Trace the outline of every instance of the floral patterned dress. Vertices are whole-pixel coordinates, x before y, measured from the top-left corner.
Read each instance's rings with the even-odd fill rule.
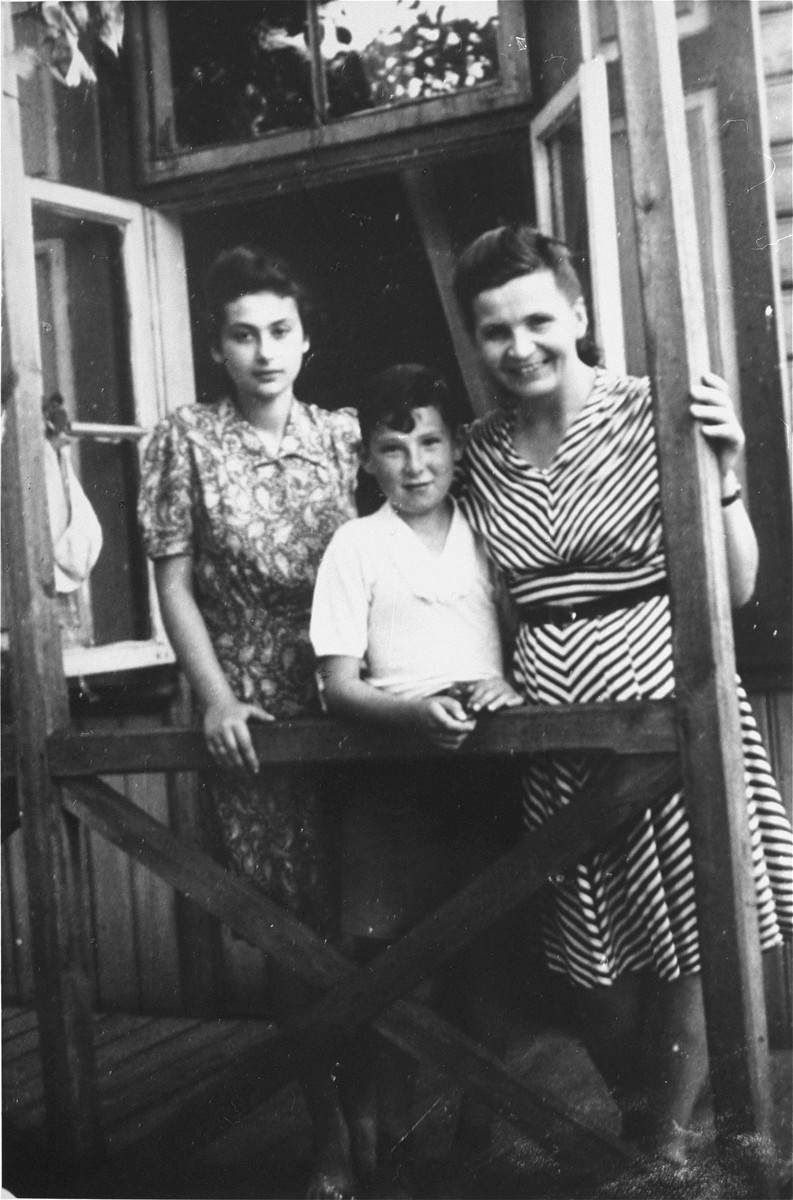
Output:
[[[271,457],[255,427],[244,419],[229,399],[214,405],[185,406],[157,425],[144,453],[139,515],[146,550],[152,559],[188,554],[193,558],[195,596],[220,663],[238,700],[259,705],[280,719],[310,711],[314,704],[313,652],[307,635],[316,570],[331,536],[340,525],[355,515],[358,425],[352,409],[329,412],[294,400],[277,456]],[[256,781],[214,768],[206,777],[219,817],[227,854],[232,868],[254,880],[277,902],[324,933],[333,933],[335,911],[328,840],[314,778],[309,770],[267,768]]]

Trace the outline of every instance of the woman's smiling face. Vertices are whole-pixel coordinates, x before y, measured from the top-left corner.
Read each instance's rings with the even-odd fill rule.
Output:
[[[539,270],[530,274],[519,276],[500,286],[479,293],[472,302],[474,340],[483,365],[495,383],[513,399],[523,401],[561,399],[580,365],[576,343],[587,331],[587,318],[583,298],[572,301],[559,287],[551,270]]]

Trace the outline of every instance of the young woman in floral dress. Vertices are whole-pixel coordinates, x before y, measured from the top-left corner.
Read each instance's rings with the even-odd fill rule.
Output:
[[[293,717],[313,707],[314,669],[308,630],[316,568],[335,529],[355,515],[358,426],[353,410],[328,411],[299,402],[292,389],[309,346],[307,298],[287,267],[254,247],[234,247],[216,259],[208,279],[212,359],[224,369],[230,391],[221,401],[181,407],[158,425],[145,451],[139,511],[147,552],[153,560],[159,599],[168,636],[200,707],[206,741],[214,763],[207,780],[219,816],[226,852],[233,869],[257,883],[270,897],[326,937],[336,935],[332,853],[315,780],[309,770],[269,769],[261,774],[248,723]],[[349,1138],[328,1063],[303,1073],[302,1082],[314,1123],[315,1161],[308,1196],[339,1197],[352,1193]],[[277,1017],[305,999],[292,976],[276,972],[272,1000]]]

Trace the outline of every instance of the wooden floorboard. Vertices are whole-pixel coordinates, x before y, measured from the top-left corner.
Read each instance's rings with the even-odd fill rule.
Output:
[[[236,1120],[219,1123],[217,1133],[202,1139],[190,1155],[173,1159],[144,1188],[133,1186],[124,1165],[136,1156],[136,1143],[152,1145],[165,1137],[182,1111],[194,1111],[196,1099],[212,1107],[214,1080],[234,1057],[242,1061],[267,1037],[267,1024],[252,1020],[194,1020],[184,1018],[96,1014],[95,1029],[102,1110],[110,1157],[104,1167],[84,1176],[71,1176],[47,1157],[38,1056],[30,1051],[31,1013],[8,1007],[4,1019],[3,1096],[4,1135],[3,1183],[13,1195],[112,1200],[123,1197],[171,1200],[296,1200],[304,1194],[310,1159],[310,1123],[299,1089],[293,1082],[260,1106],[253,1095],[242,1096]],[[462,1091],[452,1079],[431,1070],[419,1075],[413,1117],[412,1151],[420,1186],[414,1194],[433,1200],[484,1198],[491,1200],[572,1200],[596,1194],[573,1162],[545,1151],[505,1120],[494,1120],[492,1138],[486,1149],[453,1143]],[[569,1031],[522,1023],[514,1026],[506,1059],[512,1069],[530,1085],[563,1098],[580,1117],[612,1137],[618,1129],[617,1112],[591,1062]],[[637,1177],[607,1182],[604,1196],[677,1196],[700,1200],[703,1195],[744,1195],[740,1190],[720,1191],[719,1168],[707,1147],[712,1141],[712,1127],[704,1126],[697,1136],[702,1145],[698,1175],[669,1191],[668,1180],[653,1181],[641,1166]],[[776,1110],[781,1157],[780,1178],[790,1173],[790,1053],[777,1054]]]

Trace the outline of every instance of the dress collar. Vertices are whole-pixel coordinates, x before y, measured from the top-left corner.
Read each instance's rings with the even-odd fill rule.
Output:
[[[218,416],[223,424],[236,432],[246,446],[264,460],[272,462],[287,458],[296,458],[316,464],[322,463],[325,454],[321,435],[311,409],[297,399],[293,399],[277,454],[273,456],[267,450],[256,428],[242,416],[232,400],[227,397],[220,402]]]

